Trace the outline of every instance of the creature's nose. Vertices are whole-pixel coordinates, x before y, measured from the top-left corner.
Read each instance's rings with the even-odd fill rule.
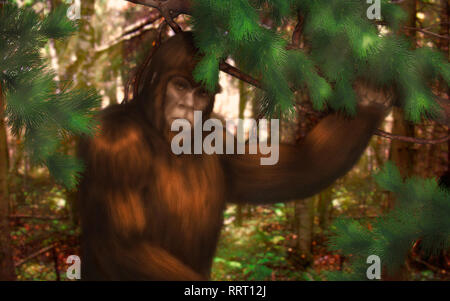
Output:
[[[192,93],[187,93],[186,96],[185,100],[183,104],[186,107],[190,108],[194,108],[194,94]]]

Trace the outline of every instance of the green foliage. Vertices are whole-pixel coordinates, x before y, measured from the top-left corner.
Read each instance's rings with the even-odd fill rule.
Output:
[[[262,83],[266,91],[265,100],[262,105],[264,110],[269,114],[277,114],[292,110],[293,93],[290,88],[284,70],[287,66],[287,53],[285,49],[286,43],[275,31],[261,27],[259,23],[259,16],[255,7],[251,6],[250,2],[245,0],[219,1],[196,0],[193,7],[193,23],[196,41],[197,45],[205,55],[203,59],[195,73],[196,80],[203,82],[211,90],[218,82],[218,69],[220,61],[230,55],[234,58],[242,69],[261,78]],[[215,72],[205,72],[201,69],[208,65]],[[269,1],[273,6],[281,1]],[[286,9],[276,11],[285,13]],[[274,82],[279,83],[274,86]]]
[[[288,226],[289,222],[286,218],[286,208],[285,204],[277,204],[275,205],[258,208],[257,212],[253,213],[251,217],[247,216],[244,220],[244,224],[239,226],[232,222],[230,223],[226,221],[221,235],[218,250],[214,262],[212,270],[212,279],[217,280],[271,280],[273,275],[277,279],[297,279],[302,278],[302,273],[297,271],[287,259],[287,245],[289,242],[287,238],[289,231]],[[230,205],[226,211],[224,216],[225,220],[229,220],[234,219],[236,213],[234,205]],[[275,229],[270,226],[276,226]]]
[[[443,56],[429,48],[411,49],[409,42],[395,34],[405,17],[405,13],[398,5],[386,0],[381,1],[382,19],[390,33],[382,35],[375,22],[367,18],[366,13],[369,6],[366,1],[354,0],[253,0],[234,0],[224,1],[194,0],[193,5],[193,25],[197,46],[205,55],[195,72],[196,80],[205,84],[211,90],[217,85],[219,62],[229,57],[234,59],[239,67],[261,81],[265,94],[261,102],[261,110],[270,116],[289,115],[293,108],[293,90],[307,89],[315,109],[323,109],[326,103],[335,110],[342,110],[355,115],[356,96],[352,88],[352,84],[356,78],[365,78],[379,86],[397,86],[399,99],[404,106],[407,119],[418,123],[425,113],[432,115],[436,113],[437,107],[429,86],[441,77],[449,84],[450,66]],[[283,38],[284,34],[276,28],[287,18],[295,19],[298,10],[304,18],[303,35],[310,51],[298,50],[286,50],[287,41]],[[267,14],[272,17],[275,25],[272,29],[261,25],[259,21],[261,14]]]
[[[99,106],[99,98],[93,90],[75,90],[70,88],[68,83],[58,83],[54,81],[54,74],[40,55],[40,51],[45,45],[49,39],[60,39],[68,36],[75,32],[77,25],[66,18],[67,6],[60,6],[42,20],[31,8],[20,8],[12,4],[5,4],[0,11],[0,79],[1,87],[6,97],[6,118],[14,134],[25,131],[25,147],[35,163],[46,165],[54,177],[68,188],[75,186],[78,173],[81,171],[81,164],[73,158],[64,156],[58,153],[58,148],[67,135],[90,134],[95,126],[92,117],[92,109]]]
[[[347,279],[362,280],[366,279],[366,270],[368,266],[364,263],[368,256],[375,255],[380,257],[383,267],[390,273],[394,272],[403,265],[409,252],[416,241],[421,240],[421,245],[424,251],[429,254],[436,254],[443,250],[447,250],[450,246],[450,192],[439,187],[435,179],[422,179],[415,177],[403,181],[399,171],[392,162],[388,162],[375,178],[379,186],[384,189],[393,192],[396,196],[396,207],[387,214],[374,220],[368,220],[358,221],[350,219],[338,219],[333,226],[333,234],[330,239],[330,250],[339,251],[346,255],[352,255],[352,270],[350,274],[344,274],[340,272],[330,273],[328,279],[341,280]]]
[[[41,22],[40,26],[40,30],[46,38],[50,38],[57,39],[64,38],[72,34],[76,29],[75,24],[69,19],[66,16],[68,8],[66,5],[61,5],[56,8]]]
[[[59,153],[54,153],[49,156],[45,162],[46,165],[53,176],[60,181],[67,187],[74,187],[76,186],[79,174],[83,169],[82,163],[77,159],[71,156],[64,155]]]

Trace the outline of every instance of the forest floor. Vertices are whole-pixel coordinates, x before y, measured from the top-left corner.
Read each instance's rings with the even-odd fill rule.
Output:
[[[346,270],[348,259],[327,250],[327,233],[323,233],[319,230],[314,233],[312,239],[312,254],[309,260],[295,250],[295,235],[286,214],[285,204],[275,204],[277,205],[252,207],[250,216],[244,218],[240,226],[236,225],[234,217],[235,206],[229,206],[225,216],[225,225],[222,232],[212,271],[212,280],[263,280],[314,281],[327,280],[327,272]],[[416,257],[408,266],[408,280],[450,280],[449,271],[440,269]],[[445,260],[450,261],[450,257],[446,255]]]
[[[224,223],[212,270],[211,280],[292,280],[305,281],[327,280],[327,272],[345,269],[347,260],[338,254],[327,251],[326,244],[327,233],[320,230],[315,230],[312,237],[312,255],[308,257],[295,251],[296,239],[291,222],[290,207],[285,204],[277,204],[268,206],[251,206],[244,207],[242,220],[240,226],[236,219],[236,205],[229,205],[224,215]],[[29,179],[28,183],[18,183],[9,190],[15,204],[10,217],[11,237],[18,280],[67,280],[66,273],[68,266],[65,259],[70,255],[80,254],[79,240],[80,230],[72,221],[69,206],[66,202],[67,197],[65,192],[46,181]],[[416,258],[408,267],[408,279],[413,280],[450,280],[450,273],[420,259]],[[444,256],[444,260],[450,261],[450,256]]]

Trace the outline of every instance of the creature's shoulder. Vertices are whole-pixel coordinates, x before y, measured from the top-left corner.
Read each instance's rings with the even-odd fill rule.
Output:
[[[142,111],[137,106],[130,104],[123,104],[119,105],[113,105],[106,108],[98,115],[99,125],[99,133],[113,138],[118,138],[124,135],[138,135],[147,136],[156,131],[153,126],[145,117]]]
[[[104,109],[98,114],[97,118],[99,122],[99,126],[102,132],[103,133],[107,133],[110,128],[110,132],[122,132],[134,127],[140,128],[145,125],[145,121],[136,107],[128,104],[117,104],[115,105],[111,105]]]
[[[148,127],[143,117],[141,117],[134,107],[127,105],[114,105],[106,108],[97,115],[97,128],[92,136],[83,137],[80,142],[82,148],[89,149],[89,152],[114,153],[119,153],[137,151],[145,151],[146,147]]]
[[[148,176],[148,172],[151,168],[154,157],[154,149],[149,142],[148,133],[145,128],[144,120],[137,114],[133,113],[130,108],[124,105],[119,105],[106,108],[97,116],[98,120],[98,128],[92,136],[83,138],[80,142],[78,152],[79,156],[84,160],[88,171],[92,176],[96,175],[116,179],[121,183],[125,181],[136,181],[140,178]]]

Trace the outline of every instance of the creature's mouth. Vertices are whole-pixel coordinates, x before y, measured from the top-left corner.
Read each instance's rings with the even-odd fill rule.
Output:
[[[189,119],[185,116],[181,116],[179,117],[174,117],[170,118],[170,121],[171,123],[184,120],[189,121],[187,122],[191,123]]]
[[[176,107],[178,108],[177,109],[176,112],[171,118],[172,121],[178,119],[185,119],[189,121],[193,121],[191,119],[193,118],[195,110],[195,108],[190,106],[180,105]]]
[[[186,115],[182,116],[175,116],[170,118],[170,123],[174,123],[177,122],[182,124],[186,124],[184,123],[187,122],[191,125],[193,125],[193,121],[192,117],[187,116],[189,115]]]
[[[192,106],[189,106],[181,103],[176,106],[181,110],[188,111],[193,111],[196,109]]]

